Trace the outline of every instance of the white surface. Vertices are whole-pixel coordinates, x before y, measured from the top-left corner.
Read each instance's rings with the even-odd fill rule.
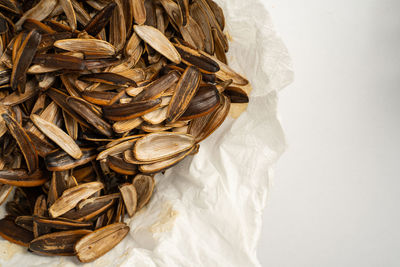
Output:
[[[400,140],[400,21],[399,16],[400,0],[355,0],[347,1],[307,0],[303,1],[283,0],[266,2],[277,30],[283,38],[292,56],[296,75],[295,82],[280,94],[279,110],[288,141],[288,149],[278,164],[264,217],[263,231],[258,251],[262,265],[270,267],[332,266],[400,266],[400,218],[399,214],[400,184],[399,160]]]

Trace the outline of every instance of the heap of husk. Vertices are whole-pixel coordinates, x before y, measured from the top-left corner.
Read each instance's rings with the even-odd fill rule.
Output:
[[[6,202],[6,217],[0,220],[0,235],[10,241],[26,247],[32,252],[47,255],[75,255],[83,262],[93,261],[113,248],[128,234],[129,228],[124,222],[124,215],[132,217],[150,201],[155,186],[154,175],[175,165],[187,157],[196,154],[199,149],[199,143],[215,131],[225,120],[232,104],[249,102],[244,88],[249,82],[228,66],[225,54],[228,50],[224,16],[221,8],[211,0],[54,0],[26,1],[0,0],[0,203]]]

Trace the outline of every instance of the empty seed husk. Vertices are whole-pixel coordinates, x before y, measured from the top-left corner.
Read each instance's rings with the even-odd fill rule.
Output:
[[[33,240],[29,244],[29,250],[39,254],[50,256],[71,256],[75,255],[74,247],[79,240],[83,237],[93,232],[89,230],[81,230],[76,230],[57,232],[43,235]]]
[[[60,198],[56,200],[54,204],[49,208],[49,214],[54,218],[58,217],[58,216],[62,215],[70,210],[75,207],[78,202],[87,198],[103,188],[105,186],[100,182],[90,182],[92,183],[87,183],[79,185],[75,187],[65,190]]]
[[[75,250],[78,258],[81,262],[90,262],[100,257],[109,251],[117,245],[127,235],[129,231],[129,227],[124,223],[115,223],[104,227],[97,230],[85,236],[78,241],[75,246]]]

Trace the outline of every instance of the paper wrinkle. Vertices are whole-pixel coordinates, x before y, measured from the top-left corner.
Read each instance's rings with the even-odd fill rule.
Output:
[[[261,266],[255,254],[262,224],[262,211],[265,206],[273,165],[284,151],[286,146],[283,131],[277,116],[278,91],[292,82],[293,78],[290,58],[282,41],[274,31],[270,17],[260,0],[218,0],[218,4],[224,9],[227,24],[226,30],[231,38],[228,60],[232,69],[244,74],[251,82],[253,89],[247,110],[236,120],[228,118],[222,126],[206,140],[202,142],[199,153],[193,157],[189,157],[163,175],[156,176],[156,190],[150,203],[131,220],[127,220],[131,228],[130,234],[115,248],[104,256],[92,263],[82,264],[74,257],[52,257],[38,256],[21,250],[0,256],[0,266],[56,266],[60,267],[79,266],[133,266],[137,267],[174,266],[205,266]],[[0,245],[2,249],[6,249],[6,241],[1,240]]]

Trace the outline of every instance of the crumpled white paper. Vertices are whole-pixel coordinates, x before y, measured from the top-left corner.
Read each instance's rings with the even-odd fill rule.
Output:
[[[82,264],[74,257],[45,257],[26,252],[23,248],[0,239],[0,262],[1,266],[124,266],[146,267],[151,266],[194,266],[198,267],[225,266],[260,266],[255,252],[262,225],[262,211],[266,204],[271,168],[285,149],[284,135],[277,114],[277,92],[291,82],[293,78],[288,54],[284,45],[273,29],[270,17],[260,0],[218,0],[225,13],[228,33],[232,37],[228,59],[232,68],[246,76],[251,82],[253,89],[249,106],[245,112],[236,120],[228,118],[220,129],[202,143],[198,154],[183,161],[179,165],[156,177],[156,190],[150,203],[129,222],[131,229],[130,235],[109,253],[90,264]]]

